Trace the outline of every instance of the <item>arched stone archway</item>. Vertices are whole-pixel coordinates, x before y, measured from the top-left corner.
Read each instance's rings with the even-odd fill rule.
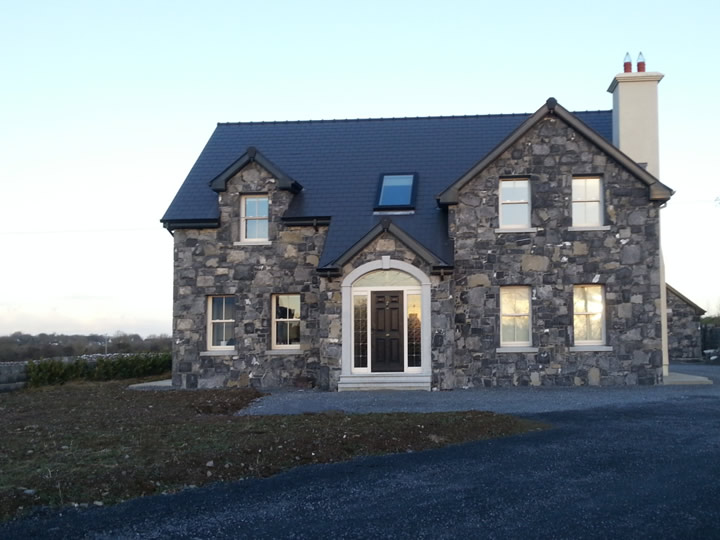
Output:
[[[342,281],[342,369],[338,390],[367,389],[421,389],[430,390],[431,378],[431,280],[423,271],[408,263],[384,256],[379,260],[366,263],[350,272]],[[381,313],[392,311],[396,314],[387,316],[387,321],[399,321],[396,328],[385,327]],[[377,333],[381,327],[388,337],[388,345]],[[396,347],[389,344],[395,337]],[[373,308],[372,303],[385,307]]]

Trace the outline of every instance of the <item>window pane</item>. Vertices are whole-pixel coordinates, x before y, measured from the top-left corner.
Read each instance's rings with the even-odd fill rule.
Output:
[[[580,201],[585,200],[585,190],[584,183],[583,179],[579,179],[573,178],[572,181],[572,201]]]
[[[602,225],[602,222],[600,210],[601,206],[599,202],[572,202],[572,218],[574,226],[593,226]]]
[[[507,343],[516,341],[515,336],[515,328],[514,317],[501,317],[501,343]]]
[[[587,316],[588,322],[587,328],[588,340],[597,341],[601,341],[603,336],[602,325],[602,315],[599,313]]]
[[[234,323],[223,323],[224,329],[224,335],[223,339],[226,341],[226,345],[235,345],[234,330]]]
[[[256,217],[268,217],[268,197],[263,197],[261,198],[253,198],[256,203]]]
[[[300,341],[300,321],[294,321],[287,323],[288,331],[287,329],[288,335],[288,344],[293,345],[299,345]]]
[[[588,226],[593,225],[603,225],[603,220],[601,214],[601,206],[599,202],[587,202],[586,205],[586,211],[585,222]]]
[[[584,178],[585,184],[585,196],[586,200],[600,200],[600,178]]]
[[[575,342],[588,341],[587,320],[587,315],[579,315],[575,314],[573,318],[574,336]]]
[[[267,197],[245,197],[245,209],[244,216],[249,218],[258,217],[268,217],[268,201]]]
[[[381,206],[408,205],[411,203],[413,180],[413,175],[386,175],[383,177],[379,205]]]
[[[574,287],[573,296],[573,308],[575,313],[587,313],[586,290],[584,287]]]
[[[521,317],[514,317],[515,321],[515,341],[525,343],[529,343],[530,339],[529,317],[525,316]]]
[[[268,239],[268,221],[264,219],[259,220],[255,220],[256,226],[256,237],[254,238],[261,239]]]
[[[585,287],[587,303],[587,311],[591,313],[602,313],[603,309],[603,301],[602,286],[588,286],[590,287]]]
[[[211,320],[223,320],[223,297],[213,297],[211,300],[212,305],[212,309]]]
[[[367,296],[353,296],[353,315],[354,357],[354,367],[363,368],[368,366],[367,359],[367,341],[368,337],[367,328]]]
[[[224,314],[222,318],[225,320],[234,320],[235,301],[235,297],[225,297],[221,299],[224,301]]]
[[[245,217],[257,217],[257,199],[249,197],[245,199]]]
[[[408,367],[421,367],[421,304],[420,295],[416,294],[407,294],[407,305],[408,319],[407,323],[408,361]]]
[[[222,341],[224,340],[223,323],[212,323],[212,346],[221,346]]]
[[[572,222],[574,226],[583,226],[586,222],[586,208],[585,203],[581,202],[572,202]]]
[[[247,219],[245,220],[246,230],[245,235],[247,239],[258,239],[258,233],[257,224],[260,222],[257,220]]]
[[[289,335],[288,328],[289,322],[276,322],[276,341],[277,345],[285,345],[289,344]]]
[[[528,190],[528,180],[504,180],[500,182],[501,192],[501,202],[510,201],[529,201]]]
[[[276,319],[300,319],[300,295],[276,295],[276,313],[275,315]]]
[[[505,287],[500,289],[501,297],[501,309],[503,315],[520,315],[529,314],[530,300],[530,292],[529,288],[523,287]]]
[[[503,204],[501,211],[501,227],[510,227],[514,226],[516,227],[529,226],[529,217],[528,212],[529,208],[529,204]]]

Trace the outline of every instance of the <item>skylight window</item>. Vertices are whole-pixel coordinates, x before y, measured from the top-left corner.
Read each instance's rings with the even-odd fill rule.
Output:
[[[412,174],[386,174],[381,177],[380,187],[377,207],[385,209],[390,208],[411,208],[413,205],[413,199],[416,175]]]

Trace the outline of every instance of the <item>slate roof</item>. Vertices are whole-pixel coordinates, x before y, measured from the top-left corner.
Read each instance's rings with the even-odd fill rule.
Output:
[[[330,216],[331,220],[325,247],[319,267],[329,266],[387,216],[373,214],[381,174],[418,173],[415,213],[411,215],[391,215],[392,223],[420,243],[447,265],[452,265],[452,246],[447,237],[447,212],[437,204],[436,197],[461,177],[532,115],[530,114],[502,115],[244,123],[220,123],[217,127],[161,221],[169,229],[197,226],[209,226],[219,218],[217,193],[211,189],[210,183],[252,147],[304,188],[294,196],[285,218]],[[577,118],[609,142],[612,138],[612,111],[587,111],[574,113]]]

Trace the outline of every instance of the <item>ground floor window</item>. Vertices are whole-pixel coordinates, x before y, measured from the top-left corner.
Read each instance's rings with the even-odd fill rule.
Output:
[[[530,304],[531,298],[530,287],[524,286],[500,287],[500,308],[501,316],[500,347],[525,346],[531,346],[531,315]]]
[[[232,349],[235,344],[234,330],[235,322],[235,296],[212,296],[208,298],[208,349]]]
[[[605,314],[604,291],[602,285],[575,285],[573,289],[573,332],[575,345],[605,345]]]
[[[272,349],[291,349],[300,347],[300,294],[275,294],[272,298]]]

